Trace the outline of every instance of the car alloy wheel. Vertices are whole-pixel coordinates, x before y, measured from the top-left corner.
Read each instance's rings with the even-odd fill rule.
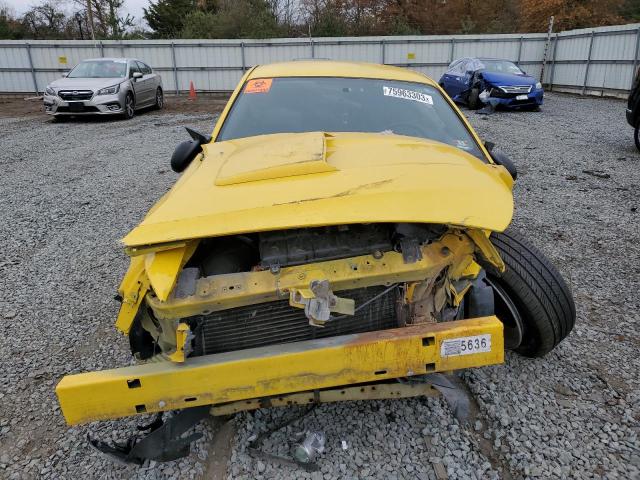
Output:
[[[159,110],[163,108],[164,104],[163,93],[162,91],[159,87],[156,92],[156,99],[155,108]]]
[[[130,94],[128,94],[125,99],[125,110],[124,115],[126,119],[132,119],[135,114],[135,109],[133,96]]]

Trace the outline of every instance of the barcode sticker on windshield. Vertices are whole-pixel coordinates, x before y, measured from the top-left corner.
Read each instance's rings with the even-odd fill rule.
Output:
[[[420,92],[394,87],[383,86],[383,95],[387,96],[415,101],[431,105],[433,105],[433,100],[431,96]]]

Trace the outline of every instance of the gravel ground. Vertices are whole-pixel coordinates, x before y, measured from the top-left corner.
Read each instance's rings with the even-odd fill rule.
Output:
[[[118,305],[112,298],[128,262],[117,242],[176,179],[167,164],[174,145],[185,137],[182,124],[210,131],[216,114],[145,113],[130,121],[93,121],[56,124],[40,116],[0,118],[0,163],[4,169],[0,179],[0,298],[2,373],[0,377],[0,478],[325,478],[445,478],[640,478],[639,298],[640,280],[639,212],[640,160],[624,117],[624,105],[621,101],[549,94],[541,113],[499,113],[485,118],[465,111],[481,136],[498,144],[519,165],[515,222],[556,264],[573,288],[578,312],[577,325],[570,337],[544,359],[530,360],[508,353],[505,365],[468,371],[462,375],[479,407],[478,420],[468,426],[457,423],[446,403],[438,398],[323,405],[287,429],[274,433],[264,444],[268,451],[284,453],[294,432],[318,428],[327,434],[327,452],[319,459],[320,471],[311,474],[251,457],[246,452],[247,439],[298,413],[294,408],[239,414],[225,424],[211,420],[198,428],[205,434],[188,459],[140,468],[115,464],[87,447],[87,432],[106,438],[124,439],[138,422],[130,419],[69,428],[64,425],[54,394],[55,383],[66,373],[113,367],[130,363],[127,342],[112,327]]]

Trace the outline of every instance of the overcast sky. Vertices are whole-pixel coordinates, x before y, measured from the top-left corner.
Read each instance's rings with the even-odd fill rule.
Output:
[[[128,13],[135,17],[138,21],[142,19],[143,11],[143,7],[148,7],[149,0],[124,0],[124,13]],[[32,6],[41,3],[39,0],[0,0],[0,4],[5,4],[14,9],[17,15],[21,15],[27,11]],[[70,0],[63,0],[58,2],[64,10],[70,10],[73,2]]]

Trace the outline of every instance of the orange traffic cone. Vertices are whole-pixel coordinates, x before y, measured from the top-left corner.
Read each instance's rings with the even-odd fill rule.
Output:
[[[190,81],[189,100],[193,100],[192,101],[196,100],[196,92],[193,81]]]

